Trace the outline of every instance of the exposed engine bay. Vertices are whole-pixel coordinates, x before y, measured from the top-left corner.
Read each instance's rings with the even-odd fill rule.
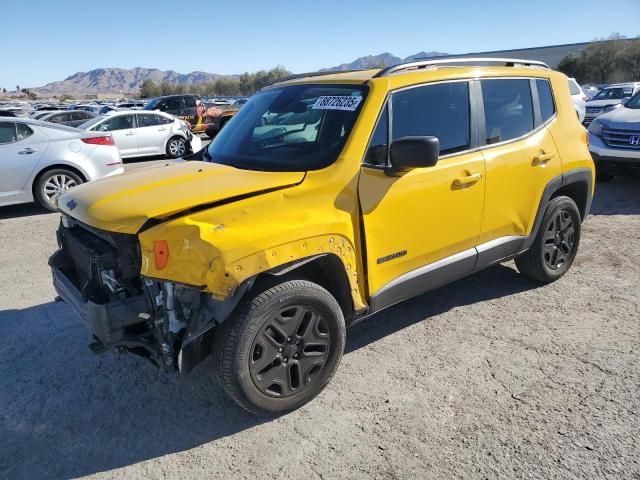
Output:
[[[215,326],[225,320],[237,304],[249,285],[243,285],[226,301],[215,300],[211,295],[195,288],[170,282],[141,277],[139,273],[141,260],[140,247],[136,235],[109,232],[89,227],[64,214],[57,235],[59,249],[50,259],[55,288],[63,301],[69,303],[92,329],[93,340],[89,346],[94,353],[109,351],[130,352],[146,358],[166,371],[188,372],[209,354]]]

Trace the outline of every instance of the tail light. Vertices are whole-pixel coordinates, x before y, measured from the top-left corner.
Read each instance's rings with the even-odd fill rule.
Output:
[[[154,242],[154,260],[156,269],[160,270],[165,268],[168,262],[169,254],[168,244],[167,244],[166,240],[159,240]]]
[[[109,135],[104,135],[106,136],[102,136],[82,138],[82,141],[87,144],[98,145],[104,145],[111,146],[115,145],[113,138]]]

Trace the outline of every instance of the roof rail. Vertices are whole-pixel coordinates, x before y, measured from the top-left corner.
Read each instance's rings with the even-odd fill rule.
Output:
[[[270,86],[276,84],[300,78],[316,77],[321,76],[335,74],[349,73],[354,72],[363,71],[363,69],[354,69],[350,70],[330,70],[310,72],[297,74],[293,74],[274,80],[265,86]]]
[[[388,67],[383,69],[374,76],[374,78],[387,76],[401,71],[415,69],[420,69],[432,66],[458,66],[471,64],[479,66],[494,65],[513,67],[523,66],[530,67],[540,67],[550,69],[546,63],[540,61],[508,58],[488,58],[476,57],[470,58],[451,57],[428,60],[422,60],[410,62]]]

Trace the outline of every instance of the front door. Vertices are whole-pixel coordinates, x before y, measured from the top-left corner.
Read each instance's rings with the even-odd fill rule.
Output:
[[[359,181],[359,195],[361,204],[367,256],[367,271],[369,292],[372,298],[372,309],[379,309],[471,272],[477,256],[475,249],[481,226],[485,181],[484,159],[480,151],[473,152],[470,90],[468,82],[451,82],[418,86],[393,93],[379,120],[369,146]],[[440,142],[440,159],[434,167],[416,168],[399,176],[388,176],[384,169],[388,162],[389,141],[416,135],[437,136]]]
[[[27,182],[42,155],[49,143],[48,137],[23,123],[8,120],[0,122],[0,173],[0,204],[7,204],[23,200],[27,187]]]

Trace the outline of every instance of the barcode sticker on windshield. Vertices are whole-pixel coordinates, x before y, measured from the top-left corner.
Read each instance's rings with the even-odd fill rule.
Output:
[[[362,100],[362,96],[320,96],[311,108],[313,109],[328,110],[332,110],[355,111]]]

